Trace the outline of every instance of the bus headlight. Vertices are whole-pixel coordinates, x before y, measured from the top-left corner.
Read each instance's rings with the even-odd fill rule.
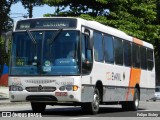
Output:
[[[20,86],[11,85],[10,87],[9,85],[9,91],[23,91],[23,88]]]
[[[66,88],[67,91],[72,91],[72,85],[67,85]]]
[[[66,91],[64,90],[71,91],[77,91],[78,90],[78,86],[74,85],[65,85],[67,86],[62,86],[58,89],[61,91]]]
[[[65,90],[65,86],[61,86],[59,89],[60,91],[64,91]]]

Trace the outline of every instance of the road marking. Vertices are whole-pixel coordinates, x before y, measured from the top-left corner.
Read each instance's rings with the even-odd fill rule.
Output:
[[[79,117],[77,118],[71,118],[71,120],[75,120],[82,119],[89,119],[91,117]]]
[[[139,112],[143,111],[141,112],[146,111],[156,111],[158,110],[138,110],[137,112],[141,111]],[[159,112],[159,110],[157,111]]]
[[[136,112],[143,111],[152,111],[150,110],[139,110]]]

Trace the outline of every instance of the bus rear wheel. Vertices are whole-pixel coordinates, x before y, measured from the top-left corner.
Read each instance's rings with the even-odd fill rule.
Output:
[[[43,113],[45,111],[46,105],[45,103],[35,102],[31,102],[32,111],[35,113]]]
[[[95,87],[94,93],[93,102],[85,103],[82,104],[81,107],[83,111],[88,113],[91,114],[97,114],[99,110],[100,98],[99,90],[96,88]]]
[[[129,111],[137,111],[139,107],[139,100],[140,100],[139,96],[139,92],[136,88],[135,90],[133,100],[134,101],[130,101],[122,103],[122,109]]]

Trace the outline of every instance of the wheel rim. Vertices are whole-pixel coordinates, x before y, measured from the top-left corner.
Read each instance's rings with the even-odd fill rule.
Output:
[[[138,94],[136,94],[135,105],[135,106],[137,109],[139,105],[139,101]]]
[[[95,111],[96,109],[96,112],[99,108],[99,96],[97,92],[95,92],[94,96],[93,107]]]
[[[139,100],[137,98],[135,101],[135,106],[138,107],[139,105]]]

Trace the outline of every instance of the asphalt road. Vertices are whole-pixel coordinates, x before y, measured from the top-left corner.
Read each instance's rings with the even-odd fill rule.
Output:
[[[47,106],[45,113],[41,114],[35,113],[34,115],[32,112],[30,104],[20,104],[0,106],[0,116],[3,116],[3,118],[0,118],[1,119],[2,119],[8,115],[12,114],[13,119],[17,120],[15,119],[18,117],[33,117],[30,120],[35,119],[34,117],[41,117],[47,119],[55,117],[54,120],[77,120],[81,119],[84,120],[91,119],[95,120],[102,119],[106,119],[106,117],[108,117],[107,120],[112,120],[113,117],[117,117],[113,119],[119,119],[119,117],[125,117],[123,118],[127,120],[131,120],[132,117],[159,117],[160,120],[160,103],[159,101],[155,102],[150,101],[148,102],[140,102],[140,106],[138,111],[137,112],[131,111],[124,111],[122,110],[120,105],[104,105],[100,107],[100,110],[98,114],[96,115],[89,115],[83,112],[80,107],[69,106]],[[24,118],[22,119],[24,120]],[[128,118],[129,116],[129,119]]]

